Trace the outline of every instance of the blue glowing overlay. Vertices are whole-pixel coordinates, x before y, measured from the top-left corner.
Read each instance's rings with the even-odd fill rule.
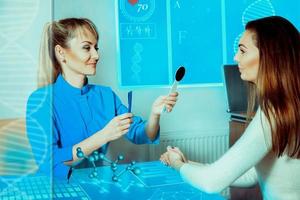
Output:
[[[119,178],[118,182],[111,180],[114,173],[111,169],[111,166],[103,166],[97,168],[98,173],[98,177],[90,178],[89,176],[91,169],[87,168],[74,170],[72,177],[69,181],[62,179],[50,179],[45,176],[28,176],[20,181],[7,177],[6,180],[13,183],[7,187],[0,183],[1,193],[0,199],[52,199],[74,199],[72,200],[105,199],[109,200],[114,199],[130,200],[133,199],[143,199],[154,200],[158,199],[167,200],[171,199],[178,200],[182,200],[189,199],[194,200],[198,199],[205,200],[223,200],[224,198],[217,194],[207,194],[189,185],[182,180],[178,172],[164,165],[159,161],[155,161],[151,162],[136,163],[136,166],[141,169],[141,173],[137,175],[130,171]],[[127,163],[122,165],[119,165],[120,169],[128,167]]]

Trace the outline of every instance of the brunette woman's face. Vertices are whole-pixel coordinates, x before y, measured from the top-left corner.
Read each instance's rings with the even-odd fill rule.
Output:
[[[249,31],[245,31],[241,38],[239,42],[239,47],[238,51],[234,57],[234,59],[238,64],[239,70],[241,74],[241,79],[255,83],[256,83],[258,73],[259,65],[259,49],[256,47],[255,42],[253,39],[253,33]]]

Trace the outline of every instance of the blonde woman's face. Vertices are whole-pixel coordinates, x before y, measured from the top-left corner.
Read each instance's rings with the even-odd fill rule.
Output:
[[[258,73],[259,65],[259,51],[257,47],[256,47],[252,37],[253,35],[254,34],[248,31],[245,31],[241,38],[239,42],[239,47],[238,51],[234,57],[234,59],[238,64],[239,70],[241,74],[241,79],[246,81],[250,81],[251,82],[256,83]]]
[[[97,41],[95,37],[91,32],[86,30],[84,33],[78,34],[68,42],[69,46],[69,48],[65,49],[65,67],[68,69],[64,71],[72,71],[72,73],[83,75],[95,75],[96,71],[96,65],[99,59],[99,55],[97,51],[98,50]]]

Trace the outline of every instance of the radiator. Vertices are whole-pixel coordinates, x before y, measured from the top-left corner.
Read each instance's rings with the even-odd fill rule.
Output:
[[[183,131],[161,132],[160,143],[159,145],[150,145],[150,160],[157,160],[163,152],[165,152],[167,146],[175,146],[179,147],[189,160],[198,161],[204,163],[210,163],[214,161],[220,157],[228,149],[229,143],[229,137],[227,128],[222,130],[204,131]]]

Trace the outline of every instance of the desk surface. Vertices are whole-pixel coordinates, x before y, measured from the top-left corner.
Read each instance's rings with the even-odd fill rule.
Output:
[[[69,183],[65,180],[53,180],[54,185],[53,189],[54,193],[48,192],[53,190],[51,189],[49,184],[50,180],[49,178],[40,176],[31,176],[21,179],[14,179],[7,177],[0,177],[0,199],[47,199],[51,198],[56,199],[80,199],[84,200],[93,199],[120,199],[125,200],[140,199],[138,200],[146,199],[150,200],[163,199],[177,199],[182,200],[186,199],[209,200],[222,200],[224,198],[217,194],[207,194],[198,190],[183,182],[179,174],[174,170],[162,164],[158,161],[151,162],[137,163],[136,166],[141,168],[142,173],[137,176],[128,171],[121,176],[119,182],[113,182],[112,177],[113,173],[109,166],[105,166],[97,168],[98,173],[98,177],[92,179],[88,177],[92,169],[78,169],[74,171]],[[128,165],[118,165],[118,172],[125,168]]]

